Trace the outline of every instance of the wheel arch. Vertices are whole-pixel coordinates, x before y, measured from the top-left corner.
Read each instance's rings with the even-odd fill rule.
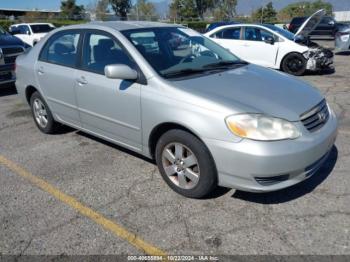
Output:
[[[177,123],[173,122],[163,122],[165,123],[161,123],[154,127],[150,133],[148,141],[148,146],[150,155],[154,160],[155,156],[155,151],[157,143],[159,139],[162,135],[168,131],[175,129],[179,129],[187,132],[193,135],[197,138],[205,145],[205,144],[198,134],[197,134],[191,129],[182,124]]]
[[[30,104],[30,99],[34,92],[39,92],[39,90],[35,87],[32,85],[30,85],[26,87],[25,90],[25,97],[28,104]]]
[[[292,54],[297,54],[303,56],[303,54],[297,51],[293,51],[286,53],[282,58],[280,61],[279,68],[282,72],[283,71],[282,67],[283,63],[287,56],[291,55]]]

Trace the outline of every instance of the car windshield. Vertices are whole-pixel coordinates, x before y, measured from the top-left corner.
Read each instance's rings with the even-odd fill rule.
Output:
[[[159,28],[150,28],[126,30],[122,32],[144,57],[153,68],[162,76],[166,78],[176,77],[186,75],[198,74],[203,71],[224,70],[246,64],[234,55],[217,44],[192,29],[178,27],[163,27]]]
[[[295,37],[295,34],[291,33],[291,32],[278,27],[273,25],[265,24],[264,25],[264,26],[278,33],[288,39],[292,41],[294,41]]]
[[[33,33],[45,33],[49,32],[54,29],[53,27],[47,24],[33,24],[35,25],[30,25],[31,29],[32,29]]]

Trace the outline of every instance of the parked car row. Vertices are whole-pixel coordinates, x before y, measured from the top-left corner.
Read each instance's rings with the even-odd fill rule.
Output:
[[[337,118],[324,97],[317,89],[302,81],[288,75],[250,63],[238,57],[248,55],[249,52],[231,49],[237,56],[221,45],[226,36],[237,37],[243,47],[247,44],[256,45],[254,53],[269,67],[261,54],[270,59],[270,55],[283,64],[283,58],[270,51],[277,48],[281,52],[297,49],[307,61],[314,59],[310,52],[325,52],[320,48],[312,48],[296,43],[277,29],[262,25],[230,25],[215,29],[206,36],[183,26],[150,22],[103,22],[69,26],[51,31],[47,37],[37,43],[32,49],[17,58],[16,75],[16,87],[19,94],[31,108],[34,122],[43,133],[54,133],[62,123],[124,147],[155,160],[166,183],[175,191],[187,197],[199,198],[209,195],[218,185],[252,192],[267,192],[289,187],[314,175],[326,160],[335,141],[337,133]],[[268,45],[272,49],[262,48],[259,44]],[[299,35],[307,34],[303,28]],[[257,58],[254,62],[261,63]]]
[[[28,45],[33,46],[39,42],[46,34],[56,28],[55,27],[55,26],[49,23],[23,23],[21,24],[15,24],[10,26],[9,31],[12,35],[14,35],[19,38]]]
[[[294,34],[274,25],[266,24],[234,24],[217,27],[204,35],[236,54],[241,58],[246,61],[266,67],[276,69],[280,69],[287,73],[295,75],[303,75],[307,69],[314,71],[329,68],[333,63],[333,53],[328,49],[323,48],[309,40],[309,35],[320,22],[323,18],[325,14],[324,10],[320,10],[306,20],[301,26],[298,31]]]
[[[14,83],[16,79],[14,69],[15,71],[15,61],[18,55],[22,54],[24,52],[41,40],[46,34],[55,28],[52,24],[46,23],[31,23],[27,24],[15,24],[9,27],[9,33],[4,29],[0,27],[0,87],[8,83]]]
[[[14,74],[15,67],[15,63],[16,57],[24,52],[29,46],[19,39],[11,35],[2,28],[0,26],[0,86],[4,84],[11,83],[15,82],[15,72]]]
[[[337,30],[337,23],[333,17],[329,16],[323,16],[321,20],[320,20],[315,28],[310,32],[310,36],[315,37],[320,37],[322,38],[327,37],[334,38]],[[289,25],[288,30],[293,33],[296,33],[300,28],[303,24],[309,17],[294,17],[291,21]]]

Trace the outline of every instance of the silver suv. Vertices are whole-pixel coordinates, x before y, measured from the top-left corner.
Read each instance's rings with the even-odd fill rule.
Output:
[[[100,22],[66,27],[52,31],[28,53],[19,57],[17,63],[17,91],[31,106],[36,125],[43,133],[53,133],[62,123],[125,147],[155,160],[164,179],[173,190],[187,197],[199,198],[208,195],[217,185],[249,191],[264,192],[281,189],[295,184],[313,175],[326,159],[335,141],[337,132],[337,119],[321,94],[315,88],[293,77],[245,62],[207,38],[192,30],[178,25],[144,22]]]

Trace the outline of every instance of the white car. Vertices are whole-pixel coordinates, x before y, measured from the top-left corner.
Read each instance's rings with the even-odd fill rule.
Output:
[[[218,27],[204,34],[242,59],[255,64],[275,69],[280,69],[290,74],[297,75],[302,75],[307,70],[311,70],[315,71],[320,69],[327,68],[333,63],[333,53],[329,50],[321,47],[314,43],[309,41],[308,35],[318,24],[326,13],[322,10],[320,10],[307,19],[295,35],[290,32],[276,26],[268,24],[236,24]]]
[[[40,41],[40,39],[44,37],[47,33],[55,29],[55,26],[49,23],[24,23],[20,24],[17,24],[11,25],[9,29],[10,33],[21,39],[24,42],[31,46],[33,46]]]

